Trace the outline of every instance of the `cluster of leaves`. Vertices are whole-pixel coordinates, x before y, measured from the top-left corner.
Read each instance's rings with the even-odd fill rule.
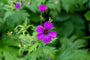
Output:
[[[47,44],[46,44],[41,40],[42,41],[37,40],[36,34],[37,36],[37,34],[35,30],[36,30],[36,27],[32,25],[28,25],[27,23],[27,19],[24,24],[25,25],[20,25],[15,28],[16,32],[17,33],[13,35],[11,32],[8,32],[8,37],[2,40],[4,41],[1,41],[0,48],[0,55],[1,59],[10,60],[17,60],[15,59],[20,60],[47,60],[50,56],[52,60],[60,60],[58,59],[63,60],[85,60],[85,59],[89,60],[90,58],[89,54],[87,49],[84,49],[84,48],[87,43],[87,41],[81,39],[77,40],[78,39],[74,36],[70,38],[62,37],[64,38],[60,39],[60,43],[59,47],[61,48],[57,49],[54,47],[49,45],[56,42],[54,41],[57,39],[52,40],[52,42]],[[29,34],[27,30],[29,27],[32,27],[33,33],[32,35]],[[10,57],[12,58],[9,58]]]
[[[58,51],[57,54],[57,58],[56,56],[57,60],[61,59],[59,60],[90,60],[90,57],[87,49],[84,49],[85,46],[87,42],[85,40],[81,39],[79,39],[77,40],[76,36],[72,36],[71,38],[67,38],[65,37],[60,40],[61,45],[60,43],[61,46]]]
[[[54,55],[56,51],[55,47],[52,47],[47,45],[42,41],[38,41],[36,36],[37,34],[35,30],[36,30],[36,27],[35,27],[31,25],[27,25],[27,24],[26,20],[24,25],[21,25],[17,26],[15,30],[16,30],[16,34],[13,35],[11,32],[8,32],[8,36],[10,36],[2,40],[4,41],[1,41],[0,48],[0,56],[2,59],[9,60],[17,60],[15,59],[20,60],[37,60],[37,59],[41,60],[43,60],[41,59],[46,60],[50,57],[52,57],[53,60],[55,59],[55,55]],[[27,30],[30,26],[34,28],[32,28],[34,31],[32,36],[28,33]],[[26,54],[23,52],[28,52]],[[20,31],[19,29],[20,26]],[[27,34],[26,33],[27,31]],[[10,57],[12,58],[9,58]]]
[[[85,26],[85,22],[81,15],[76,14],[72,15],[66,14],[64,13],[60,14],[60,15],[56,17],[56,22],[54,23],[58,22],[60,23],[56,23],[59,25],[57,26],[56,24],[56,28],[58,28],[58,30],[57,31],[62,33],[58,34],[61,36],[66,36],[67,37],[73,34],[73,35],[77,35],[77,36],[81,37],[85,36],[85,31],[84,33]],[[62,28],[59,28],[60,27]]]
[[[86,24],[85,26],[86,22],[85,21],[89,22],[87,25],[89,29],[86,30],[90,31],[90,9],[90,5],[89,0],[54,0],[26,0],[22,0],[24,3],[20,8],[19,10],[15,9],[15,4],[14,6],[13,1],[21,4],[20,1],[21,0],[0,0],[0,60],[46,60],[50,57],[53,60],[90,60],[90,55],[87,49],[84,49],[87,43],[85,40],[79,39],[75,39],[77,38],[72,35],[75,35],[81,38],[85,37],[87,35],[85,34]],[[45,21],[50,19],[47,19],[51,17],[51,20],[53,17],[53,23],[55,27],[56,32],[57,30],[58,35],[57,37],[59,38],[64,37],[61,39],[53,39],[51,43],[46,44],[41,41],[37,40],[36,34],[37,34],[35,30],[36,30],[36,27],[34,25],[38,25],[40,21],[40,12],[38,8],[39,5],[42,4],[42,3],[46,5],[47,5],[47,9],[45,13],[43,14]],[[58,47],[53,45],[61,44],[58,46],[61,48],[57,49],[56,47]],[[12,33],[8,31],[13,31],[14,29],[15,27],[15,31]],[[57,43],[58,40],[60,40],[60,43]],[[68,38],[65,37],[69,37],[72,36],[74,37]],[[26,22],[23,24],[24,20]],[[7,30],[8,32],[8,37],[7,34]],[[32,25],[30,24],[34,24]]]

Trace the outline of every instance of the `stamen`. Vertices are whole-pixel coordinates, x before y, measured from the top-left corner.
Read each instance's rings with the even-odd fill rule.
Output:
[[[44,32],[44,34],[48,34],[48,30],[45,29]]]

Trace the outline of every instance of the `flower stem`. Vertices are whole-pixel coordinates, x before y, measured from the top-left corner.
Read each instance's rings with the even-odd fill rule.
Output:
[[[41,26],[42,24],[42,19],[41,21]]]
[[[41,18],[41,26],[42,24],[43,18],[42,13],[42,11],[40,16]]]

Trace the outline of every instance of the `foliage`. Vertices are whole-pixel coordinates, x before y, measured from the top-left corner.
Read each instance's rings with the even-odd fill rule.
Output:
[[[61,46],[58,51],[57,54],[57,58],[56,56],[57,60],[61,59],[59,60],[89,60],[90,58],[89,53],[88,55],[88,50],[82,48],[85,47],[86,41],[81,39],[77,40],[76,41],[76,37],[74,36],[70,38],[67,38],[65,37],[60,40]]]
[[[7,38],[3,39],[3,41],[0,41],[0,57],[5,59],[6,60],[15,60],[12,58],[18,59],[16,57],[18,53],[18,48],[15,48],[19,46],[19,42],[14,40],[14,39],[9,38],[11,37],[5,37]],[[10,59],[10,57],[11,57],[11,58]]]
[[[53,0],[23,0],[21,1],[25,4],[22,5],[20,0],[0,0],[0,60],[47,60],[49,57],[53,60],[90,60],[90,56],[89,52],[87,48],[85,48],[88,43],[87,40],[88,39],[90,38],[90,36],[87,36],[89,34],[90,28],[90,5],[89,0]],[[37,40],[36,34],[37,36],[36,27],[36,26],[40,24],[41,22],[41,20],[43,20],[42,23],[43,23],[46,21],[51,21],[55,27],[52,29],[55,30],[57,33],[57,38],[53,39],[52,40],[51,42],[46,44],[41,41]],[[39,8],[37,7],[41,4],[45,4],[47,6],[47,10],[41,14],[43,15],[41,17],[40,13],[41,15]],[[13,2],[18,3],[20,3],[21,6],[20,9],[16,9],[14,4],[13,3]],[[74,37],[77,36],[78,38]],[[85,37],[89,37],[87,38]],[[72,38],[69,38],[70,37]]]
[[[86,12],[85,16],[88,21],[90,20],[90,16],[88,15],[90,15],[90,11],[89,11],[87,12]]]

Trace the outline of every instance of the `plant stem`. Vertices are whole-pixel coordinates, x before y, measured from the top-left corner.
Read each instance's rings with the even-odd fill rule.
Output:
[[[82,39],[90,39],[90,36],[87,36]]]
[[[12,39],[17,40],[21,43],[26,42],[24,43],[31,44],[29,42],[22,40],[24,39],[19,39],[11,36]]]
[[[43,18],[42,13],[42,11],[40,16],[41,18],[41,26],[42,24]]]

